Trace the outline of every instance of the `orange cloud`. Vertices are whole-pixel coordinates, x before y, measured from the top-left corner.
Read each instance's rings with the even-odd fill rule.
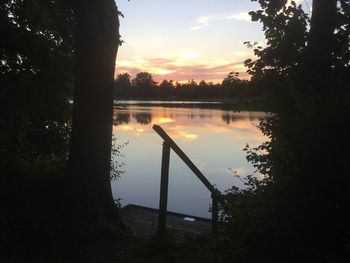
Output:
[[[234,63],[224,60],[205,61],[200,59],[200,55],[194,51],[187,50],[179,54],[174,54],[159,58],[154,58],[146,60],[136,56],[133,60],[121,60],[116,62],[116,75],[120,73],[127,72],[133,76],[142,71],[150,72],[156,81],[160,82],[165,79],[169,79],[180,82],[185,82],[192,79],[198,82],[204,80],[208,82],[211,81],[215,83],[219,83],[233,70],[240,73],[240,78],[245,79],[250,79],[250,75],[246,73],[246,69],[244,66],[242,61]]]

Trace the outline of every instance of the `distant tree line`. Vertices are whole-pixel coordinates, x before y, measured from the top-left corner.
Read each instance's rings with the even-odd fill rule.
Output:
[[[259,89],[250,85],[250,81],[239,79],[239,73],[233,71],[228,74],[221,83],[207,82],[203,80],[198,83],[192,79],[185,83],[173,82],[175,81],[166,79],[159,83],[155,82],[151,74],[147,72],[140,72],[132,79],[129,73],[125,73],[119,74],[115,80],[115,90],[114,95],[116,99],[130,98],[145,99],[155,98],[160,99],[235,99],[244,100],[262,97],[261,89]]]

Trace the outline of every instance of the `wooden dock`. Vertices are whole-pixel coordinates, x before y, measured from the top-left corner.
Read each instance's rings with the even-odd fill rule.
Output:
[[[158,229],[159,210],[157,209],[140,206],[132,204],[129,204],[121,209],[121,215],[124,221],[131,227],[135,234],[137,236],[141,238],[152,238],[156,236]],[[197,236],[201,234],[211,232],[211,219],[204,218],[173,212],[168,211],[166,224],[167,234],[176,240],[181,240],[187,236]]]

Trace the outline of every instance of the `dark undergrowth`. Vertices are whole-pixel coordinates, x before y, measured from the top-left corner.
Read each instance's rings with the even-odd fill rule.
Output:
[[[122,261],[124,263],[162,263],[160,262],[174,263],[207,262],[215,262],[216,255],[214,243],[210,234],[195,238],[188,237],[185,241],[179,243],[171,239],[163,240],[156,239],[150,240],[140,240],[130,247],[128,253],[124,257]]]
[[[119,256],[118,245],[120,240],[128,236],[126,229],[119,219],[118,210],[108,218],[84,215],[76,216],[67,215],[63,212],[60,192],[62,192],[62,185],[56,177],[36,178],[32,180],[15,180],[16,183],[8,182],[1,184],[0,195],[0,245],[2,252],[0,256],[0,262],[50,262],[54,263],[69,262],[116,262]]]

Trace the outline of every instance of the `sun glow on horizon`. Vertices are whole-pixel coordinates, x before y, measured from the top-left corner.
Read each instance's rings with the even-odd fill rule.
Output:
[[[185,51],[187,52],[169,54],[153,59],[147,59],[137,56],[132,60],[116,60],[116,67],[115,78],[118,74],[127,72],[132,76],[136,76],[137,73],[142,72],[147,72],[151,73],[155,80],[159,83],[165,79],[172,80],[181,83],[185,83],[191,80],[198,82],[203,80],[207,82],[219,83],[233,70],[240,73],[239,79],[250,80],[250,75],[247,73],[241,57],[241,61],[237,63],[233,63],[226,59],[219,58],[213,60],[203,59],[198,52],[192,51]]]
[[[242,63],[248,58],[254,59],[254,52],[243,45],[243,41],[260,42],[264,39],[260,24],[250,21],[249,11],[255,10],[259,5],[249,1],[238,1],[234,4],[228,0],[219,0],[214,2],[210,0],[196,1],[181,0],[168,2],[159,0],[142,1],[141,0],[120,2],[119,7],[126,18],[121,19],[121,36],[124,41],[119,50],[116,62],[116,75],[126,72],[133,76],[140,72],[148,72],[152,74],[155,81],[160,82],[165,79],[176,81],[180,83],[184,83],[192,79],[197,82],[203,80],[207,82],[220,83],[231,71],[240,72],[239,78],[249,81],[250,77]],[[145,10],[152,10],[156,15],[150,17]]]

